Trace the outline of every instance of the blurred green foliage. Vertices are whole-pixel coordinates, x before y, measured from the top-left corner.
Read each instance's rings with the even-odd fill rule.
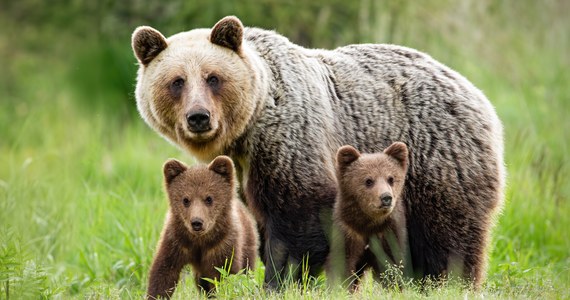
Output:
[[[566,1],[473,1],[430,0],[419,3],[407,0],[384,1],[368,0],[351,1],[333,0],[299,1],[292,0],[196,1],[147,1],[137,0],[119,1],[53,0],[48,2],[37,0],[22,0],[5,2],[1,11],[3,30],[7,37],[0,49],[0,54],[13,64],[10,73],[21,74],[42,66],[43,60],[61,64],[57,68],[63,67],[69,76],[72,87],[87,95],[86,104],[105,106],[122,115],[133,106],[122,106],[132,95],[136,66],[129,47],[130,35],[137,25],[151,25],[167,36],[178,32],[200,27],[210,27],[225,15],[238,15],[245,25],[273,29],[288,37],[294,42],[307,47],[332,48],[346,44],[367,42],[400,44],[426,51],[451,66],[464,64],[465,59],[487,71],[503,75],[509,83],[540,74],[525,75],[531,70],[526,64],[538,63],[532,56],[552,56],[554,69],[544,75],[558,79],[569,63],[568,55],[561,55],[559,50],[568,49],[567,21],[564,14],[570,6]],[[18,84],[18,78],[2,76],[2,89],[10,92]],[[31,61],[14,59],[22,55],[30,55],[37,59],[32,64],[22,65]]]

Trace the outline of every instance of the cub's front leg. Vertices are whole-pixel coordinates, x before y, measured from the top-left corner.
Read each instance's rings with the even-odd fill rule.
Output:
[[[174,292],[180,276],[182,269],[188,262],[188,253],[173,241],[169,236],[168,231],[166,231],[161,238],[159,245],[159,249],[155,256],[149,275],[149,281],[147,293],[147,299],[170,298]]]
[[[368,255],[370,251],[366,249],[366,240],[359,238],[350,237],[346,236],[345,239],[345,275],[349,282],[349,289],[352,293],[357,290],[361,279],[364,274],[365,269],[369,267],[368,263],[369,259]]]
[[[195,281],[197,289],[201,292],[203,292],[202,291],[206,293],[206,295],[210,296],[210,293],[214,290],[215,286],[210,282],[205,279],[204,275],[196,271],[195,270]]]

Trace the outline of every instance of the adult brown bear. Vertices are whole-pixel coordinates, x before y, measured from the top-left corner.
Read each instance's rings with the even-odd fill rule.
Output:
[[[504,186],[503,141],[501,124],[492,106],[483,94],[463,77],[425,54],[405,47],[377,44],[350,45],[332,50],[305,49],[272,31],[244,27],[236,17],[225,17],[211,29],[197,29],[176,34],[167,39],[159,32],[149,27],[138,27],[132,35],[132,46],[140,65],[136,90],[137,106],[144,120],[167,139],[203,161],[208,161],[221,154],[228,155],[234,160],[245,199],[261,227],[264,244],[265,281],[270,286],[277,286],[286,265],[299,263],[306,257],[312,274],[319,271],[326,259],[329,248],[320,217],[330,213],[336,194],[334,163],[336,150],[342,145],[349,144],[364,152],[379,152],[397,140],[406,143],[411,153],[403,198],[406,203],[410,250],[414,270],[419,277],[446,275],[451,264],[478,287],[484,278],[488,243],[494,216],[501,206]]]

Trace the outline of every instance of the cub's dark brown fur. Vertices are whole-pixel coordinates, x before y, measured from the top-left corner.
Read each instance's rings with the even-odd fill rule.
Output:
[[[181,162],[174,160],[167,161],[164,166],[165,187],[170,201],[170,207],[161,237],[149,276],[148,298],[171,297],[174,291],[183,267],[188,264],[192,266],[198,288],[210,293],[214,286],[202,278],[219,278],[219,273],[214,267],[222,267],[231,261],[230,273],[234,274],[245,268],[253,268],[258,247],[257,231],[253,219],[241,201],[237,199],[234,178],[234,167],[230,157],[218,156],[207,166],[202,165],[189,168]]]
[[[355,276],[350,289],[355,289],[365,269],[372,268],[377,276],[384,271],[386,262],[398,265],[404,263],[407,249],[406,211],[402,195],[408,164],[408,151],[405,143],[395,142],[381,153],[369,154],[362,154],[351,146],[342,146],[337,153],[337,168],[338,194],[334,209],[334,217],[335,223],[340,229],[345,240],[346,276]],[[369,246],[371,238],[378,238],[382,245],[382,250],[373,252]]]

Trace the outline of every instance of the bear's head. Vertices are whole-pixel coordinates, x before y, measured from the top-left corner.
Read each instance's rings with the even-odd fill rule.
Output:
[[[243,40],[244,28],[240,20],[235,17],[226,17],[221,20],[211,29],[197,29],[176,34],[166,39],[159,31],[147,26],[137,27],[132,36],[132,47],[139,64],[139,68],[135,93],[139,112],[147,124],[171,142],[188,151],[202,161],[208,161],[218,155],[223,154],[228,146],[244,133],[258,107],[258,102],[267,85],[263,79],[265,72],[260,60]]]
[[[165,163],[163,169],[166,189],[170,204],[170,210],[172,215],[182,221],[190,234],[196,236],[208,234],[215,226],[228,220],[232,209],[232,202],[235,197],[234,175],[234,168],[232,160],[226,156],[218,156],[208,166],[202,165],[190,167],[179,161],[172,159]]]
[[[363,212],[371,219],[381,221],[391,213],[401,197],[408,166],[408,150],[406,144],[396,141],[382,152],[371,154],[362,154],[351,146],[342,146],[337,153],[337,176],[341,205],[345,207],[351,207],[352,211]]]

